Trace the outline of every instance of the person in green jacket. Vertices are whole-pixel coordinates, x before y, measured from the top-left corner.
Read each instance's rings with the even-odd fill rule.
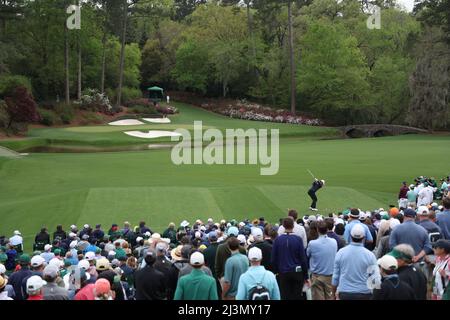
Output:
[[[190,258],[190,263],[193,268],[190,274],[181,277],[178,282],[174,297],[174,300],[218,300],[218,297],[216,283],[214,278],[204,273],[201,269],[204,264],[204,257],[202,253],[198,252],[193,252]]]

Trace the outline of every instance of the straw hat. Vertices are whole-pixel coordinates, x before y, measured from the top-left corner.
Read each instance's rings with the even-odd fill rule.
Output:
[[[176,249],[171,250],[171,256],[174,261],[178,261],[183,260],[181,253],[182,245],[180,245],[175,248]]]

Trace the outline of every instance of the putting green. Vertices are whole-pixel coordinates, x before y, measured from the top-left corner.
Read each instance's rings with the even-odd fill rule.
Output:
[[[204,125],[222,128],[249,128],[252,124],[256,127],[277,127],[289,133],[280,140],[279,173],[273,176],[261,176],[259,165],[172,165],[169,149],[142,151],[91,153],[34,153],[18,159],[0,158],[0,214],[2,218],[0,233],[11,237],[13,230],[18,229],[25,235],[26,247],[30,250],[33,237],[44,224],[52,231],[57,224],[62,224],[67,228],[70,224],[102,223],[106,229],[112,223],[121,223],[128,221],[135,225],[141,220],[145,220],[153,229],[162,232],[170,221],[177,223],[185,219],[192,223],[195,219],[220,218],[252,219],[262,216],[273,222],[284,216],[287,208],[296,208],[302,215],[307,214],[310,201],[306,192],[312,182],[306,168],[327,181],[326,187],[318,192],[320,212],[325,214],[351,206],[369,209],[384,207],[396,202],[396,196],[402,180],[410,181],[418,175],[441,177],[450,173],[447,160],[450,156],[450,135],[413,135],[370,139],[318,140],[319,137],[328,137],[334,129],[283,125],[230,119],[183,105],[182,112],[174,122],[184,118],[186,122],[176,124],[192,125],[194,120],[204,120]],[[50,129],[34,129],[29,140],[20,141],[21,145],[64,132],[67,143],[93,144],[86,132],[75,132],[66,128]],[[120,131],[99,133],[106,145],[129,143],[128,137]],[[426,157],[419,155],[419,151],[427,153]]]

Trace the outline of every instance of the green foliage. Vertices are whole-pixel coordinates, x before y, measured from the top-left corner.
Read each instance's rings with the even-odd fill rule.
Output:
[[[94,112],[83,112],[81,116],[80,124],[82,125],[101,124],[104,122],[104,118],[100,115]]]
[[[55,111],[60,118],[63,124],[70,124],[72,121],[75,115],[75,109],[74,105],[67,105],[64,103],[60,103],[56,105],[55,110]]]
[[[38,110],[40,117],[40,123],[44,125],[49,126],[58,125],[62,123],[61,119],[54,111],[45,109],[40,109]]]
[[[176,55],[176,64],[173,71],[173,75],[177,82],[184,90],[188,89],[205,93],[207,88],[208,72],[208,64],[206,63],[208,59],[208,54],[206,49],[194,40],[189,40],[181,45],[178,49]]]
[[[352,36],[340,25],[333,24],[325,20],[321,20],[310,24],[306,33],[302,38],[302,58],[299,64],[298,73],[298,89],[306,105],[317,111],[324,116],[328,114],[334,114],[338,111],[344,114],[366,106],[369,96],[369,85],[367,79],[369,71],[364,62],[364,57],[358,48],[356,39]]]
[[[126,101],[138,99],[142,97],[142,92],[141,90],[136,88],[135,88],[126,87],[122,88],[122,98],[126,103]]]
[[[0,129],[6,129],[9,123],[9,115],[7,111],[7,106],[5,102],[6,101],[0,100]]]
[[[22,86],[26,88],[30,93],[32,88],[30,80],[27,77],[19,75],[2,75],[0,78],[0,97],[4,97],[12,94],[15,88]]]

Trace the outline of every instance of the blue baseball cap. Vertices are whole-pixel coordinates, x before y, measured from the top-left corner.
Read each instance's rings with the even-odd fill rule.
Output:
[[[239,233],[239,231],[237,227],[231,226],[233,227],[228,228],[227,232],[227,236],[233,236],[237,237]]]

